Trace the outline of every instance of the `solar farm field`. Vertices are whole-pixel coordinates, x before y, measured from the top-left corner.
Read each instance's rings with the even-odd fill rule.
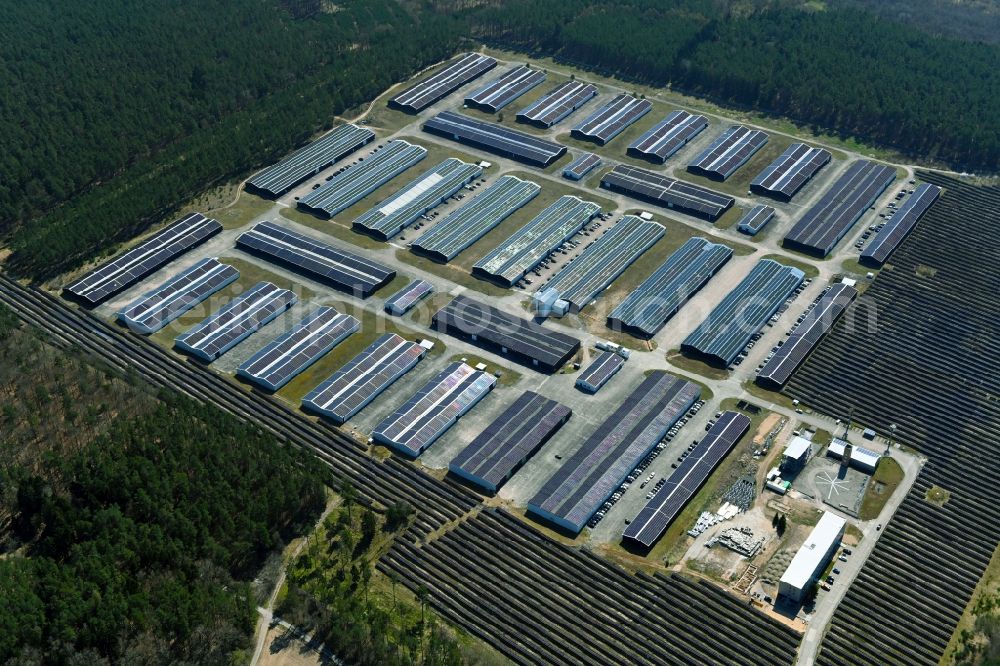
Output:
[[[862,659],[868,663],[937,665],[963,611],[1000,540],[1000,403],[990,397],[999,393],[1000,357],[996,349],[1000,306],[995,287],[1000,281],[1000,259],[995,250],[995,230],[1000,224],[1000,188],[974,186],[938,174],[918,172],[920,178],[945,190],[893,256],[893,270],[881,272],[853,309],[863,321],[866,307],[877,307],[877,325],[872,328],[838,322],[785,388],[785,393],[829,414],[844,414],[853,407],[855,419],[884,434],[896,423],[896,439],[930,457],[915,485],[883,532],[871,556],[836,612],[817,661],[824,666]],[[924,498],[934,486],[951,494],[941,507]],[[917,634],[902,618],[925,617]],[[858,621],[859,617],[883,617],[877,625]]]

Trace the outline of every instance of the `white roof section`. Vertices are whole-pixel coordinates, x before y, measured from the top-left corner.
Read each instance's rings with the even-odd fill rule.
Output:
[[[878,452],[856,445],[852,444],[852,449],[851,460],[857,463],[872,468],[876,467],[881,456]],[[837,457],[842,458],[847,444],[844,440],[838,438],[834,438],[828,448],[828,453]]]
[[[794,436],[788,444],[784,452],[785,456],[798,460],[810,449],[811,444],[810,440],[800,436]]]
[[[843,518],[825,511],[819,521],[798,551],[782,576],[779,582],[801,589],[807,587],[833,547],[839,541],[846,522]]]

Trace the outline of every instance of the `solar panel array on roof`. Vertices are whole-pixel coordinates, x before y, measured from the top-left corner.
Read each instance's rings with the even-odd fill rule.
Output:
[[[773,207],[765,205],[756,205],[740,219],[737,225],[738,230],[752,236],[758,233],[774,218],[775,210]]]
[[[237,374],[271,391],[276,391],[360,328],[360,321],[352,316],[340,313],[332,307],[319,307],[303,319],[289,331],[267,345],[237,368]]]
[[[625,298],[609,315],[607,325],[614,330],[624,330],[642,337],[652,337],[673,316],[688,299],[705,285],[708,281],[732,256],[732,250],[724,245],[709,242],[703,238],[695,237],[688,240],[679,248],[634,291]]]
[[[544,290],[553,289],[559,294],[559,298],[568,302],[577,312],[587,305],[616,279],[638,258],[664,236],[665,228],[656,222],[644,220],[634,215],[626,215],[596,240],[589,245],[572,261],[561,267],[544,286]]]
[[[771,195],[785,201],[789,201],[807,181],[832,159],[830,152],[824,149],[812,147],[802,143],[793,143],[780,156],[752,180],[750,190],[759,194]]]
[[[428,282],[424,280],[416,280],[398,291],[387,299],[384,305],[385,311],[396,316],[401,316],[405,314],[417,304],[421,300],[433,292],[433,286]]]
[[[828,255],[836,245],[885,189],[892,183],[896,176],[895,169],[865,160],[855,161],[817,203],[812,206],[784,238],[783,246],[821,257]]]
[[[495,377],[461,362],[451,364],[424,386],[405,403],[376,426],[372,435],[373,439],[409,457],[417,457],[493,389],[497,381]]]
[[[147,293],[118,312],[118,319],[134,331],[147,334],[154,333],[219,290],[238,279],[240,271],[229,265],[221,263],[216,258],[206,258]]]
[[[399,234],[422,215],[442,203],[482,173],[482,167],[464,162],[455,158],[447,158],[435,167],[425,172],[400,190],[360,216],[353,223],[354,228],[368,233],[382,240],[387,240]]]
[[[752,336],[762,328],[801,283],[805,276],[800,269],[789,267],[769,259],[762,259],[751,271],[683,342],[681,346],[682,351],[695,354],[710,362],[728,367],[749,343]]]
[[[302,403],[304,409],[324,416],[342,424],[360,411],[399,378],[412,369],[425,354],[425,350],[421,345],[411,342],[393,333],[385,333],[370,345],[305,396]]]
[[[651,110],[652,103],[644,99],[638,99],[626,94],[620,94],[611,101],[588,117],[577,126],[571,130],[571,137],[592,141],[603,146]]]
[[[175,339],[175,347],[208,362],[213,361],[282,313],[294,304],[297,298],[293,292],[280,288],[269,282],[259,282],[243,294],[235,298],[215,313]]]
[[[528,503],[528,511],[575,534],[581,531],[585,524],[641,461],[701,395],[697,385],[658,370],[649,375],[554,474]]]
[[[559,332],[550,330],[533,322],[507,313],[465,296],[458,296],[434,315],[432,325],[435,329],[475,343],[480,346],[509,355],[520,362],[545,372],[554,372],[566,362],[580,347],[579,340]]]
[[[541,98],[518,113],[516,117],[516,121],[532,124],[546,129],[560,122],[597,95],[597,89],[594,85],[578,81],[569,81],[557,86]]]
[[[490,113],[495,113],[545,80],[547,74],[543,71],[534,69],[521,65],[509,70],[480,89],[465,98],[465,104]]]
[[[580,180],[590,172],[601,164],[601,158],[593,153],[585,153],[568,165],[563,171],[563,175],[567,178],[573,180]]]
[[[645,548],[651,548],[661,537],[683,508],[698,491],[710,475],[751,426],[751,418],[736,412],[726,411],[716,422],[705,436],[671,474],[666,483],[646,504],[636,517],[624,530],[623,539]]]
[[[311,191],[299,200],[298,207],[328,217],[332,217],[358,202],[401,173],[423,159],[427,153],[426,149],[396,138],[338,174],[315,190]]]
[[[618,165],[601,179],[601,186],[622,194],[714,221],[733,205],[735,200],[731,197],[712,190],[635,167],[624,165]]]
[[[906,236],[914,227],[919,219],[936,200],[942,190],[937,186],[929,184],[920,184],[908,200],[901,205],[893,216],[886,222],[884,227],[862,253],[860,259],[861,263],[876,267],[881,267]]]
[[[474,264],[473,274],[497,281],[507,286],[513,285],[538,264],[545,256],[574,235],[595,216],[600,213],[600,207],[593,202],[585,201],[571,195],[564,195],[540,213],[531,221],[501,243],[498,247]]]
[[[536,183],[508,175],[501,178],[462,207],[452,212],[420,236],[411,246],[414,251],[426,254],[439,261],[448,262],[478,240],[538,194],[541,188]]]
[[[257,225],[237,238],[236,247],[288,267],[342,291],[365,298],[392,280],[396,274],[394,270],[360,256],[326,244],[307,236],[286,229],[268,220]]]
[[[594,359],[576,380],[575,387],[590,393],[595,393],[609,381],[613,375],[623,367],[625,360],[620,354],[610,351],[604,351]]]
[[[780,390],[814,347],[856,296],[857,292],[852,286],[837,282],[828,289],[789,336],[757,374],[756,381],[759,385],[772,390]]]
[[[718,180],[725,180],[734,173],[768,142],[768,136],[765,132],[737,125],[727,129],[686,168],[690,172]]]
[[[677,110],[668,115],[665,119],[646,132],[628,147],[627,154],[633,157],[643,158],[653,162],[662,164],[671,156],[708,126],[708,121],[704,116],[691,114],[683,110]]]
[[[535,166],[546,167],[566,153],[566,148],[560,144],[524,133],[497,123],[483,122],[462,114],[451,112],[444,112],[427,120],[422,127],[425,131],[435,134]]]
[[[322,137],[297,150],[283,160],[257,173],[247,183],[249,189],[274,197],[280,196],[307,178],[314,175],[375,139],[375,134],[369,129],[350,124],[344,124],[335,128]]]
[[[573,410],[561,404],[531,391],[526,391],[498,417],[449,463],[449,471],[489,492],[494,492],[543,446],[546,441],[570,418]]]
[[[199,213],[191,213],[155,234],[145,241],[105,263],[64,289],[67,293],[81,300],[89,306],[95,306],[139,281],[174,259],[221,231],[223,226],[217,221],[206,217]]]
[[[400,93],[389,100],[388,106],[412,113],[417,113],[496,66],[498,62],[493,58],[479,53],[467,53],[451,62],[441,70]]]

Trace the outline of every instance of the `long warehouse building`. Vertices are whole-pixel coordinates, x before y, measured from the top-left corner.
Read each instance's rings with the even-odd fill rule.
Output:
[[[940,187],[930,184],[920,184],[910,197],[885,224],[883,228],[861,254],[860,261],[863,265],[879,268],[886,262],[892,253],[912,230],[923,215],[937,199],[941,191]]]
[[[268,221],[257,225],[237,238],[236,247],[247,252],[284,266],[336,289],[365,299],[393,279],[396,274],[394,270],[356,254],[348,252],[301,234],[294,232]]]
[[[826,257],[896,177],[896,169],[866,160],[857,160],[848,169],[817,203],[813,205],[783,239],[783,246],[818,257]]]
[[[707,119],[701,115],[693,115],[683,110],[677,110],[668,115],[665,119],[646,132],[628,147],[627,152],[629,156],[645,159],[655,163],[662,164],[670,157],[704,130],[708,125]]]
[[[297,204],[299,208],[325,217],[330,218],[347,209],[423,159],[427,153],[426,148],[397,139],[389,142],[363,159],[353,164],[316,189],[303,196]]]
[[[679,248],[652,274],[614,309],[608,317],[607,325],[614,330],[622,330],[646,339],[655,335],[689,298],[699,291],[722,267],[731,258],[733,251],[725,245],[710,242],[703,238],[695,237],[688,240]]]
[[[277,198],[308,178],[315,175],[374,140],[375,134],[369,129],[350,124],[344,124],[335,128],[322,137],[297,150],[281,161],[260,171],[247,182],[247,190],[270,197]]]
[[[752,336],[759,331],[793,293],[806,276],[800,269],[786,266],[770,259],[762,259],[750,272],[681,344],[682,351],[723,367],[730,366],[748,344]]]
[[[663,237],[666,229],[656,222],[644,220],[634,215],[626,215],[595,241],[588,246],[572,261],[564,265],[544,286],[539,292],[553,290],[559,299],[567,302],[573,311],[580,311],[592,301],[616,279],[637,259]]]
[[[651,372],[614,412],[585,440],[580,448],[565,462],[528,503],[529,512],[574,534],[578,533],[621,484],[632,470],[640,463],[700,396],[700,388],[695,384],[675,377],[661,370]]]
[[[537,167],[547,167],[566,153],[566,148],[560,144],[513,129],[500,124],[481,121],[462,114],[446,111],[427,120],[423,126],[424,131],[437,135]]]
[[[66,293],[89,307],[93,307],[133,285],[176,258],[222,231],[222,224],[197,212],[188,215],[158,232],[148,239],[108,261],[65,288]]]
[[[734,198],[715,191],[639,168],[626,165],[617,165],[601,179],[601,186],[605,188],[637,199],[696,216],[714,222],[736,202]]]
[[[294,293],[268,282],[260,282],[191,329],[175,338],[175,347],[206,362],[212,362],[267,324],[293,305],[298,300]]]
[[[626,94],[620,94],[612,100],[592,114],[571,130],[571,136],[578,139],[592,141],[603,146],[650,111],[652,107],[652,103],[644,99],[638,99]]]
[[[496,386],[496,378],[485,372],[477,370],[462,362],[451,364],[428,382],[407,401],[379,423],[372,432],[373,439],[410,458],[416,458],[470,410]]]
[[[507,175],[502,177],[463,206],[447,215],[419,237],[411,246],[412,250],[443,263],[450,261],[493,229],[536,196],[542,190],[538,184]]]
[[[824,149],[809,146],[803,143],[793,143],[782,154],[751,181],[750,190],[755,193],[771,196],[784,201],[790,201],[794,195],[832,159],[831,153]]]
[[[352,225],[357,230],[365,232],[381,240],[387,240],[397,235],[428,211],[441,204],[482,173],[482,167],[475,164],[469,164],[455,158],[447,158],[435,167],[425,172],[391,196],[358,217]]]
[[[662,536],[684,507],[704,484],[706,480],[746,433],[751,424],[751,419],[745,415],[730,410],[722,414],[704,437],[670,475],[665,484],[646,504],[624,530],[623,540],[645,549],[651,548]]]
[[[495,67],[498,63],[494,58],[478,53],[467,53],[447,64],[444,68],[393,97],[387,102],[390,107],[412,113],[418,113],[462,86]]]
[[[580,341],[572,337],[510,314],[460,294],[433,316],[432,325],[435,329],[472,342],[487,349],[509,356],[517,361],[542,372],[553,373],[565,364],[580,348]]]
[[[597,95],[597,88],[592,84],[573,80],[559,85],[547,93],[537,101],[525,108],[516,115],[516,121],[547,129],[560,122]]]
[[[802,601],[816,582],[828,563],[840,546],[846,527],[846,520],[830,512],[825,511],[793,558],[788,567],[779,580],[778,592],[780,596],[786,597],[795,602]]]
[[[600,206],[595,203],[583,200],[571,195],[564,195],[541,212],[532,220],[504,241],[495,249],[473,265],[473,274],[499,283],[505,286],[512,286],[537,265],[543,258],[581,230],[587,223],[600,213]]]
[[[857,295],[857,291],[851,286],[838,282],[828,289],[764,366],[757,375],[755,383],[772,390],[780,390],[806,357]]]
[[[133,331],[145,334],[154,333],[212,295],[238,279],[240,274],[233,266],[219,262],[217,258],[206,258],[147,293],[121,310],[117,316],[118,320],[125,324]]]
[[[732,175],[767,143],[768,135],[763,131],[737,125],[729,128],[702,152],[687,168],[689,172],[723,182]]]
[[[289,331],[268,344],[238,367],[237,374],[272,392],[277,391],[349,336],[360,329],[360,321],[353,316],[341,313],[331,307],[320,307],[305,317]]]
[[[530,90],[546,80],[546,72],[522,65],[513,68],[465,98],[465,105],[490,113],[496,113],[503,108]]]
[[[494,493],[568,421],[572,414],[571,408],[531,391],[526,391],[514,402],[449,463],[450,472],[489,493]]]

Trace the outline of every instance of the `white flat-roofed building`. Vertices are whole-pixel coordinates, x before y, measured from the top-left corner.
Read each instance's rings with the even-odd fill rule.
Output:
[[[788,443],[784,451],[781,466],[783,468],[793,468],[800,467],[805,464],[808,460],[811,447],[811,441],[801,436],[796,435]]]
[[[851,454],[848,464],[856,468],[869,474],[874,473],[881,455],[877,452],[851,443]],[[828,448],[827,455],[837,459],[843,459],[848,442],[838,438],[834,438]]]
[[[799,602],[805,597],[808,590],[816,581],[839,546],[845,530],[846,522],[843,518],[826,511],[796,554],[779,581],[779,595],[787,597],[794,601]]]

